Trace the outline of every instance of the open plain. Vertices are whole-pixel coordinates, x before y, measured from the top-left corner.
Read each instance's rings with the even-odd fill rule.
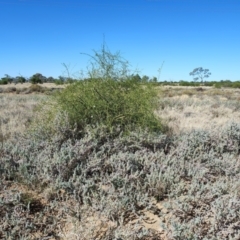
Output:
[[[0,93],[0,165],[0,239],[7,239],[202,239],[240,239],[240,207],[240,160],[239,156],[240,142],[240,89],[186,88],[164,86],[158,87],[159,105],[155,112],[169,128],[166,133],[152,136],[143,132],[133,133],[126,137],[122,136],[111,141],[96,138],[105,132],[99,128],[97,136],[90,132],[87,136],[74,142],[67,140],[59,146],[60,136],[50,142],[44,139],[34,141],[27,138],[26,132],[39,102],[46,99],[50,96],[43,93],[22,94]],[[59,131],[65,131],[63,126],[59,126]],[[79,160],[85,164],[76,164]],[[20,85],[15,87],[31,87]],[[51,88],[56,86],[45,85]]]

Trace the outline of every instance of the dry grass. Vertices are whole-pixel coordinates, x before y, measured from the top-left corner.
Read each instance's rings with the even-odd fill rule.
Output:
[[[15,135],[16,134],[21,133],[25,131],[26,127],[33,115],[33,111],[34,107],[38,104],[40,100],[41,100],[47,97],[43,95],[18,95],[4,94],[0,94],[0,129],[3,140],[4,139],[8,138]]]
[[[57,85],[53,83],[48,83],[38,84],[34,85],[30,83],[25,83],[21,84],[21,83],[16,84],[12,83],[13,84],[0,85],[0,89],[1,91],[2,88],[3,92],[0,91],[0,143],[1,142],[16,134],[24,132],[28,123],[29,123],[33,115],[33,111],[34,107],[38,104],[40,100],[41,100],[47,97],[42,94],[36,94],[39,93],[44,93],[46,89],[58,89],[66,87],[66,85]]]
[[[0,85],[0,88],[6,89],[4,88],[14,87],[18,89],[27,88],[28,88],[33,85],[30,83],[26,83],[20,84],[22,83],[16,83],[18,84],[10,83],[12,84]],[[54,83],[44,83],[42,84],[37,84],[37,85],[48,88],[63,88],[66,86],[64,85],[57,85]]]
[[[240,119],[240,112],[238,111],[240,108],[240,91],[232,89],[223,89],[204,88],[204,91],[198,91],[194,88],[165,87],[160,91],[159,108],[156,113],[165,120],[168,125],[172,128],[174,134],[188,131],[188,132],[194,129],[211,129],[225,124],[230,121],[234,121],[238,122]]]
[[[199,87],[186,87],[176,86],[178,87],[170,86],[165,86],[161,87],[157,87],[159,90],[159,95],[162,97],[169,97],[186,95],[191,96],[195,95],[196,96],[221,96],[230,99],[239,99],[240,97],[240,89],[226,88],[219,88],[221,89],[210,87],[203,87],[205,86]]]

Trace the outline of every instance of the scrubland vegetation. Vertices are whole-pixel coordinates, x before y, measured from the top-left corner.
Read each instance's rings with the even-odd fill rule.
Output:
[[[117,73],[108,61],[111,70],[100,65],[99,77],[71,84],[61,90],[35,94],[20,94],[1,93],[0,98],[1,141],[0,152],[0,239],[9,239],[147,239],[240,239],[240,161],[239,157],[240,141],[240,89],[218,89],[210,87],[160,87],[148,82],[142,83],[131,77],[112,78],[112,73]]]

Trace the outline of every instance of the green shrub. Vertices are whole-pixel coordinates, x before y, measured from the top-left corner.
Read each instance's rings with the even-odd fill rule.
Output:
[[[39,84],[37,83],[42,84],[43,82],[44,77],[41,75],[43,74],[37,73],[35,74],[34,75],[30,77],[29,82],[33,84]]]
[[[8,84],[8,80],[4,78],[3,77],[0,81],[0,85],[7,85]]]
[[[217,83],[213,86],[216,88],[220,89],[222,87],[220,83]]]
[[[232,85],[233,88],[240,88],[240,82],[236,81],[238,82],[233,82]]]
[[[63,85],[64,83],[64,81],[59,79],[58,79],[53,82],[57,85]]]
[[[152,131],[163,131],[164,129],[159,119],[155,116],[154,111],[157,106],[157,93],[151,84],[144,85],[140,83],[137,83],[131,79],[127,79],[123,81],[92,79],[93,80],[82,81],[69,85],[63,90],[54,94],[47,102],[43,103],[37,111],[44,115],[42,122],[48,129],[48,131],[51,131],[51,123],[53,123],[57,113],[62,112],[67,113],[71,127],[76,126],[79,131],[84,131],[85,127],[89,125],[93,127],[97,125],[105,125],[110,133],[113,127],[119,126],[120,130],[126,132],[140,127]]]
[[[190,82],[184,81],[180,81],[179,84],[179,86],[190,86],[191,85]]]
[[[98,125],[104,125],[109,132],[113,134],[113,128],[118,126],[119,132],[127,132],[139,128],[147,129],[150,131],[164,131],[164,127],[160,120],[153,112],[157,107],[157,91],[153,84],[149,83],[142,83],[134,79],[133,75],[128,74],[128,62],[124,60],[118,53],[114,54],[107,50],[104,44],[102,48],[99,52],[94,51],[94,56],[89,55],[93,61],[88,69],[89,78],[72,83],[60,92],[53,94],[46,102],[39,106],[37,111],[38,115],[33,126],[44,126],[46,132],[50,133],[55,131],[53,124],[56,120],[64,123],[66,114],[71,127],[83,133],[87,126],[94,127]],[[64,116],[61,120],[61,115]]]

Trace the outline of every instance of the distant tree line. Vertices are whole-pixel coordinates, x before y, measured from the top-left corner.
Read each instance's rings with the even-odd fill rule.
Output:
[[[5,76],[0,79],[0,84],[4,85],[5,84],[9,84],[13,83],[15,84],[28,82],[33,84],[52,83],[58,84],[71,83],[72,83],[78,80],[73,78],[60,76],[58,78],[48,77],[45,76],[40,73],[36,73],[29,78],[26,78],[22,76],[11,77],[10,75],[6,74],[5,75]]]
[[[141,76],[138,74],[133,74],[128,77],[132,78],[132,79],[137,82],[148,83],[152,83],[159,86],[166,86],[164,85],[173,86],[190,86],[195,87],[206,86],[219,88],[223,87],[234,88],[240,88],[240,80],[236,81],[227,80],[213,81],[203,81],[203,77],[200,78],[201,82],[196,81],[199,80],[196,78],[192,81],[181,80],[177,81],[158,81],[157,77],[152,77],[152,78],[146,75]],[[10,75],[6,74],[0,80],[0,85],[8,84],[13,83],[15,84],[28,82],[34,84],[50,83],[54,83],[58,85],[61,84],[66,84],[73,83],[81,80],[75,78],[60,76],[57,78],[43,76],[42,74],[38,73],[36,73],[30,77],[26,78],[22,76],[11,77]],[[189,74],[194,76],[197,72],[196,68]],[[92,78],[84,78],[86,79],[81,79],[84,80],[89,80]]]
[[[201,82],[191,81],[180,80],[178,81],[162,81],[157,83],[157,85],[164,86],[180,86],[189,87],[187,86],[194,87],[199,87],[203,86],[219,88],[240,88],[240,80],[236,81],[226,80],[215,81],[211,81],[200,83]]]
[[[50,83],[61,84],[67,84],[79,81],[79,79],[77,79],[69,77],[60,76],[57,78],[43,76],[41,73],[37,73],[28,78],[21,76],[12,77],[6,73],[5,76],[0,79],[0,84],[8,84],[13,83],[15,84],[28,82],[34,84]],[[150,78],[149,76],[143,75],[142,77],[138,74],[133,74],[128,77],[132,78],[134,81],[143,83],[152,82],[157,83],[157,79],[156,77]],[[86,78],[82,80],[87,80],[91,78]]]

